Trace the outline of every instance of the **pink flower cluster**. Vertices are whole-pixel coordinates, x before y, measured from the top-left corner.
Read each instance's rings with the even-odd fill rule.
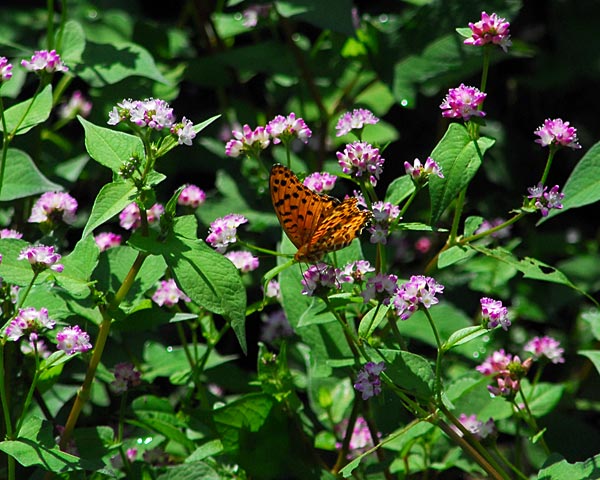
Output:
[[[432,277],[428,277],[421,275],[412,275],[409,281],[397,288],[392,300],[392,307],[398,317],[402,320],[406,320],[416,311],[422,307],[428,309],[440,301],[435,297],[439,293],[443,293],[444,286],[435,281]]]
[[[92,103],[84,97],[81,91],[78,90],[73,92],[71,96],[67,102],[62,104],[58,109],[58,116],[63,119],[69,119],[74,118],[78,115],[85,117],[89,116],[92,108]]]
[[[53,246],[36,245],[38,246],[29,246],[22,250],[17,258],[18,260],[22,260],[26,259],[31,265],[34,273],[39,273],[49,268],[50,269],[58,273],[62,272],[64,268],[64,265],[57,263],[61,260],[61,255],[55,252]]]
[[[489,15],[483,11],[481,15],[481,20],[475,23],[469,22],[469,27],[472,32],[472,36],[468,38],[463,43],[467,45],[480,46],[487,44],[493,44],[498,45],[506,52],[508,47],[512,45],[510,38],[509,31],[510,23],[503,18],[498,17],[496,13]]]
[[[494,422],[492,418],[490,418],[485,422],[478,421],[476,415],[474,414],[468,416],[462,412],[458,419],[463,426],[478,440],[483,440],[489,437],[495,437],[497,434],[497,430]],[[456,428],[457,433],[462,436],[462,432]]]
[[[235,243],[237,239],[237,229],[239,226],[248,222],[247,218],[238,214],[229,214],[225,216],[217,219],[211,223],[208,236],[207,236],[206,241],[212,245],[218,252],[223,253],[229,244]]]
[[[179,205],[192,207],[193,208],[197,208],[206,201],[206,193],[196,185],[190,184],[185,186],[178,197],[177,202]]]
[[[338,177],[327,172],[314,172],[306,177],[303,182],[305,186],[314,191],[320,193],[331,191],[334,188],[337,178]]]
[[[179,144],[191,145],[193,139],[196,135],[193,124],[190,120],[183,117],[180,122],[175,122],[175,117],[173,110],[167,102],[161,99],[148,98],[141,100],[125,99],[117,104],[109,113],[109,119],[107,123],[110,125],[116,125],[122,122],[130,122],[139,127],[145,127],[159,131],[167,128],[171,133],[177,137]]]
[[[397,206],[389,202],[378,201],[372,204],[372,211],[373,215],[371,224],[367,230],[371,233],[370,242],[374,244],[387,244],[387,238],[390,233],[389,229],[392,224],[400,218],[400,208]]]
[[[306,144],[313,133],[302,118],[296,117],[295,113],[291,112],[287,117],[278,115],[265,126],[259,126],[253,129],[247,124],[243,126],[241,131],[233,129],[232,134],[234,138],[228,141],[225,148],[225,152],[227,156],[235,158],[244,155],[254,157],[258,157],[261,151],[265,149],[270,145],[271,141],[275,144],[282,143],[287,144],[297,137]]]
[[[368,278],[365,287],[361,293],[364,303],[367,303],[372,300],[375,299],[381,302],[385,305],[389,304],[398,287],[397,284],[398,279],[396,275],[392,274],[386,274],[379,272],[375,276]]]
[[[484,375],[493,377],[497,384],[488,386],[488,390],[492,395],[513,398],[520,388],[520,379],[525,377],[530,368],[533,360],[529,358],[522,362],[518,356],[508,354],[502,349],[495,352],[490,356],[480,365],[475,369]]]
[[[381,382],[380,375],[386,368],[385,362],[373,363],[375,362],[367,362],[357,375],[354,387],[356,390],[362,393],[362,399],[366,400],[381,393]]]
[[[374,446],[374,444],[368,425],[364,417],[359,415],[356,419],[352,432],[348,446],[349,451],[348,454],[348,460],[354,456],[362,454]],[[339,436],[343,437],[348,427],[348,421],[344,420],[341,424],[337,425],[335,429]],[[340,449],[342,446],[342,442],[336,442],[336,448]]]
[[[19,340],[22,336],[27,335],[30,341],[37,341],[37,334],[44,330],[54,328],[56,322],[48,317],[49,312],[45,307],[38,310],[33,307],[28,307],[19,310],[14,319],[10,321],[5,331],[8,340],[15,341]]]
[[[177,304],[181,299],[185,302],[190,302],[191,300],[183,291],[179,289],[174,279],[162,280],[152,297],[152,299],[159,307],[164,305],[171,307]]]
[[[354,109],[353,112],[346,112],[340,116],[340,117],[335,128],[337,132],[335,136],[339,137],[351,132],[353,130],[359,130],[368,124],[375,124],[379,122],[379,119],[370,110],[360,108],[358,109]]]
[[[536,186],[528,188],[529,193],[528,198],[535,199],[534,207],[539,210],[542,216],[546,217],[551,209],[563,209],[562,199],[564,198],[564,193],[560,192],[560,188],[557,184],[548,191],[546,187],[540,183]]]
[[[119,220],[120,226],[126,230],[135,229],[139,228],[141,225],[141,216],[139,207],[136,202],[131,202],[119,215]],[[164,207],[160,204],[156,203],[151,208],[146,211],[147,219],[149,224],[156,222],[164,212]]]
[[[369,262],[364,260],[350,262],[340,269],[332,267],[324,263],[320,263],[313,265],[303,274],[303,278],[301,282],[303,286],[302,294],[309,296],[318,295],[333,288],[341,289],[343,284],[362,283],[365,279],[365,275],[370,272],[374,271]]]
[[[571,127],[569,122],[564,122],[561,118],[555,119],[546,119],[543,125],[539,127],[535,130],[534,134],[540,137],[534,141],[544,147],[552,145],[563,146],[575,149],[580,149],[582,145],[578,144],[577,131],[574,127]]]
[[[423,166],[418,158],[414,159],[413,165],[406,161],[404,163],[406,173],[411,176],[414,181],[422,185],[432,174],[436,175],[440,178],[444,178],[441,167],[429,156]]]
[[[67,66],[62,61],[59,54],[54,50],[49,51],[45,50],[39,50],[41,51],[36,51],[30,60],[22,60],[21,64],[27,71],[36,72],[45,72],[49,73],[58,72],[65,72],[69,70]]]
[[[76,218],[76,213],[78,205],[77,201],[67,193],[61,192],[46,192],[39,198],[33,206],[28,222],[33,223],[43,223],[47,222],[53,224],[60,220],[68,225],[73,224]]]
[[[369,175],[369,181],[375,187],[383,170],[383,166],[385,159],[381,157],[378,149],[365,142],[359,142],[357,141],[350,144],[347,144],[343,152],[336,152],[337,159],[344,173],[362,178],[363,174]]]
[[[67,327],[57,334],[56,338],[57,342],[57,348],[63,351],[69,355],[90,350],[92,347],[88,333],[84,331],[77,325],[71,327]]]
[[[258,257],[253,256],[251,252],[245,251],[233,251],[225,254],[224,256],[230,260],[240,272],[245,273],[256,270],[259,265],[259,261]]]
[[[483,117],[487,114],[481,110],[478,110],[479,105],[483,103],[487,95],[475,87],[466,86],[462,83],[459,87],[450,89],[440,106],[443,111],[442,116],[448,118],[461,118],[465,121],[469,121],[471,117]]]
[[[13,65],[9,63],[8,59],[5,57],[1,56],[0,59],[0,82],[5,82],[11,79],[12,77],[12,71]]]
[[[94,237],[94,239],[101,252],[116,247],[120,245],[122,240],[122,236],[111,232],[102,232]]]
[[[532,353],[536,360],[544,358],[553,363],[554,364],[566,362],[563,356],[564,352],[564,349],[560,347],[560,342],[553,338],[548,336],[539,337],[537,335],[524,346],[524,351]]]
[[[482,322],[487,329],[492,329],[500,325],[504,330],[508,330],[508,327],[512,324],[508,318],[508,309],[504,307],[501,301],[492,299],[487,297],[480,298],[480,300],[482,315]]]
[[[115,380],[112,381],[110,385],[112,390],[117,394],[121,394],[134,387],[140,385],[141,381],[141,373],[135,369],[133,364],[125,362],[115,364],[114,371]]]

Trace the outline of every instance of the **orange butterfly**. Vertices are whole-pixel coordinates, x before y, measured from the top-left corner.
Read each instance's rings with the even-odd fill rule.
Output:
[[[291,170],[281,164],[274,164],[271,170],[270,179],[270,190],[272,202],[277,216],[283,229],[290,240],[299,249],[293,258],[297,261],[315,262],[321,259],[326,253],[344,248],[350,244],[360,233],[372,216],[372,212],[360,210],[357,205],[358,199],[354,197],[349,198],[341,202],[335,198],[314,192],[302,184]]]

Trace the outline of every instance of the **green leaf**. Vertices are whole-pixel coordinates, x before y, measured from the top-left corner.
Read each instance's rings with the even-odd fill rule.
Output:
[[[430,155],[443,169],[444,179],[432,174],[429,181],[431,205],[432,211],[430,224],[435,225],[445,210],[461,191],[467,187],[479,168],[485,151],[494,144],[494,140],[483,137],[479,138],[476,145],[471,139],[466,128],[462,124],[452,123],[443,137]]]
[[[487,256],[491,257],[508,264],[514,267],[523,274],[524,278],[528,278],[555,283],[567,286],[590,298],[588,294],[574,284],[561,272],[555,268],[540,261],[529,257],[520,260],[514,256],[511,252],[503,248],[499,247],[491,249],[480,246],[470,245],[471,248]]]
[[[103,186],[95,199],[88,221],[83,232],[82,237],[89,235],[93,230],[106,222],[118,214],[135,199],[136,189],[134,185],[126,181],[116,181],[118,182],[109,183]]]
[[[437,266],[441,269],[468,259],[474,256],[475,252],[472,250],[460,245],[455,245],[444,251],[439,255]]]
[[[195,449],[194,444],[183,431],[187,426],[173,410],[168,399],[149,395],[136,398],[131,404],[131,408],[138,419],[131,422],[135,425],[142,426],[152,431],[159,433],[172,441],[181,444],[189,453]]]
[[[174,219],[173,230],[165,241],[157,241],[156,233],[152,232],[148,238],[135,233],[130,240],[130,244],[143,251],[163,256],[167,264],[172,270],[177,283],[187,295],[204,308],[210,311],[224,316],[229,320],[243,351],[246,352],[245,326],[246,291],[242,283],[239,272],[233,264],[221,254],[206,245],[202,240],[188,236],[190,231],[190,225],[194,225],[194,232],[196,223],[195,216],[185,216]]]
[[[33,100],[29,99],[13,106],[9,108],[4,112],[6,124],[6,128],[9,133],[15,132],[16,135],[24,134],[37,125],[42,123],[49,118],[52,107],[52,89],[51,85],[47,85]],[[4,131],[1,122],[0,124],[0,131]]]
[[[340,33],[349,37],[353,36],[355,31],[352,20],[352,4],[351,0],[339,0],[331,2],[325,2],[318,0],[297,0],[289,1],[280,0],[276,1],[278,13],[284,17],[293,17],[295,21],[304,21],[324,30],[330,30],[334,32]]]
[[[0,264],[0,276],[5,281],[16,285],[23,286],[28,285],[31,281],[33,274],[31,266],[27,260],[16,260],[22,250],[27,247],[29,243],[19,239],[0,239],[0,250],[2,254],[2,261]]]
[[[56,443],[50,422],[34,416],[26,419],[16,440],[0,442],[0,450],[13,457],[24,467],[35,466],[42,468],[47,471],[58,473],[85,469],[96,470],[102,467],[102,463],[98,461],[92,463],[61,451]]]
[[[385,318],[389,309],[389,306],[385,306],[379,303],[377,308],[373,308],[368,311],[361,320],[359,325],[358,332],[360,338],[367,339],[369,338],[378,326]]]
[[[67,256],[62,258],[61,262],[64,266],[63,272],[56,276],[57,283],[68,291],[71,296],[78,298],[86,298],[90,293],[90,280],[92,273],[98,262],[99,249],[92,237],[83,237],[75,246],[72,252]]]
[[[224,407],[213,410],[212,414],[214,423],[226,452],[235,452],[240,448],[241,436],[244,431],[253,432],[258,432],[265,423],[273,407],[274,401],[271,396],[263,394],[248,394],[238,400],[230,403]]]
[[[389,185],[386,192],[385,197],[385,201],[397,205],[405,199],[409,197],[415,190],[415,186],[411,179],[410,175],[403,175],[393,180]]]
[[[378,358],[384,358],[386,365],[385,373],[396,385],[420,398],[429,399],[433,396],[434,392],[435,375],[431,366],[430,361],[423,357],[404,351],[384,349],[375,350],[368,348],[371,353],[371,357],[375,362],[379,361]]]
[[[64,28],[62,32],[62,41],[61,58],[66,65],[72,68],[81,63],[82,55],[85,49],[86,43],[84,30],[82,26],[79,22],[73,20],[69,20],[64,24]]]
[[[0,197],[0,201],[9,201],[51,191],[63,191],[63,186],[52,182],[43,175],[39,170],[28,154],[18,149],[9,148],[7,152],[6,164],[3,183]]]
[[[168,82],[157,67],[150,53],[142,47],[134,43],[120,42],[101,44],[88,41],[85,47],[80,68],[74,69],[75,73],[93,87],[101,87],[114,84],[126,78],[134,76],[149,78],[154,81],[167,84]]]
[[[582,320],[589,326],[589,330],[592,334],[596,340],[600,340],[600,310],[596,308],[590,308],[582,313],[581,316]]]
[[[564,208],[560,209],[552,209],[549,213],[547,217],[541,219],[538,223],[539,224],[557,215],[565,212],[573,208],[576,208],[594,203],[600,200],[600,141],[588,150],[575,167],[566,182],[562,191],[565,196],[562,202]]]
[[[553,384],[542,382],[538,383],[532,390],[530,383],[526,381],[522,382],[522,387],[532,413],[535,418],[539,418],[552,412],[561,399],[566,387],[561,384]]]
[[[467,343],[483,335],[488,333],[488,331],[480,326],[471,326],[459,330],[451,334],[447,341],[446,341],[442,347],[445,351],[449,350],[454,347]]]
[[[118,174],[123,162],[128,160],[133,156],[143,159],[145,155],[143,144],[139,137],[110,129],[98,126],[78,116],[78,119],[84,128],[85,134],[85,143],[87,151],[94,160]]]
[[[586,357],[591,361],[599,374],[600,374],[600,351],[596,350],[579,350],[577,353]]]
[[[223,478],[216,470],[206,463],[191,460],[191,456],[186,459],[184,464],[169,466],[164,469],[165,473],[161,474],[156,477],[157,480],[191,480],[195,479],[210,480],[220,480]]]
[[[136,250],[127,246],[119,246],[108,250],[101,255],[99,263],[94,275],[97,280],[99,289],[105,292],[116,292],[124,281],[139,254]],[[140,270],[132,287],[129,291],[125,300],[135,305],[139,302],[146,292],[155,286],[164,273],[166,266],[162,257],[158,256],[148,256],[144,261]]]
[[[537,480],[587,480],[596,478],[600,478],[600,454],[583,462],[579,462],[572,464],[558,454],[552,453],[544,463],[543,467],[538,473]]]

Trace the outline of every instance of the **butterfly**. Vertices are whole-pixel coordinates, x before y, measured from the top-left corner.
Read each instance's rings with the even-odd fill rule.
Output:
[[[360,233],[372,216],[371,212],[367,210],[360,210],[357,205],[359,200],[354,197],[348,198],[341,202],[336,198],[314,192],[302,184],[290,169],[280,164],[274,164],[271,170],[269,183],[272,202],[277,216],[285,233],[298,250],[294,257],[296,261],[313,263],[321,259],[326,253],[344,248],[350,244]]]

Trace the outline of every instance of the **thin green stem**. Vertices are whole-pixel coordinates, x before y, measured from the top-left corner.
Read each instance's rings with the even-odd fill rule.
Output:
[[[458,233],[458,230],[462,213],[464,206],[466,194],[466,187],[460,191],[460,192],[456,202],[454,216],[449,237],[448,240],[448,244],[451,246],[455,244]]]
[[[540,429],[534,416],[531,411],[526,397],[521,388],[519,392],[525,409],[527,413],[527,415],[523,417],[532,430],[537,434],[540,433],[539,438],[539,442],[547,456],[551,454],[550,450],[545,441],[543,434]],[[513,399],[513,403],[518,412],[519,407]]]
[[[0,401],[2,405],[2,410],[7,439],[12,440],[14,435],[7,395],[5,382],[7,378],[6,376],[4,360],[5,358],[5,339],[0,339]],[[15,480],[15,459],[11,455],[7,455],[7,476],[8,480]]]
[[[488,236],[498,231],[503,229],[512,224],[516,222],[528,214],[525,212],[520,212],[508,220],[498,225],[483,232],[466,237],[462,238],[456,243],[460,245],[464,245]]]
[[[502,454],[502,452],[498,449],[496,444],[494,444],[493,449],[494,453],[515,473],[520,480],[528,480],[529,477],[528,477],[521,472],[514,464],[510,462],[506,456]]]
[[[557,150],[555,145],[551,144],[549,148],[549,153],[548,157],[543,174],[542,175],[540,182],[543,185],[545,185],[551,166],[553,162],[553,159]]]

